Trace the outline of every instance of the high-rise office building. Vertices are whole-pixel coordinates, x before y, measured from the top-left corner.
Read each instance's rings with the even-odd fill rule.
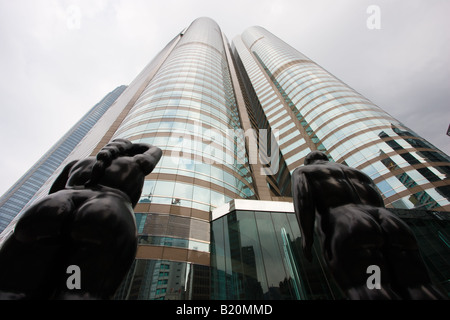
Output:
[[[153,144],[163,149],[163,156],[154,171],[146,178],[141,198],[135,209],[139,241],[136,259],[116,295],[117,299],[336,299],[343,298],[319,257],[320,248],[316,246],[313,263],[306,262],[301,253],[301,235],[294,213],[291,196],[291,172],[303,163],[304,157],[312,150],[324,150],[331,160],[360,169],[374,179],[388,207],[412,221],[422,238],[421,244],[434,280],[443,284],[450,276],[446,250],[450,242],[449,218],[446,213],[450,210],[449,178],[450,158],[309,59],[263,28],[253,26],[229,43],[217,24],[209,18],[199,18],[174,38],[142,71],[42,187],[39,196],[43,196],[64,165],[72,160],[94,154],[115,137]]]
[[[187,280],[205,273],[204,269],[210,262],[210,211],[236,198],[256,199],[255,186],[242,135],[235,135],[242,127],[230,68],[232,64],[227,41],[216,22],[205,18],[195,21],[175,39],[169,54],[114,134],[112,138],[124,138],[137,142],[144,142],[156,145],[163,150],[163,155],[158,165],[145,182],[140,202],[135,208],[140,236],[136,263],[132,268],[135,272],[130,280],[132,289],[137,278],[149,288],[140,287],[137,292],[131,289],[120,294],[121,298],[157,299],[167,297],[171,299],[193,297],[209,297],[208,285],[198,292],[187,290]]]
[[[60,165],[88,132],[92,127],[103,115],[126,88],[126,86],[120,86],[108,94],[88,112],[47,152],[0,198],[0,234],[35,195],[38,191]]]
[[[290,172],[302,164],[305,156],[312,150],[320,150],[326,152],[332,161],[343,163],[360,170],[369,175],[375,182],[383,196],[386,206],[397,208],[423,208],[446,211],[450,210],[449,164],[450,158],[404,125],[311,60],[266,30],[260,27],[252,27],[233,40],[235,58],[252,86],[258,103],[257,112],[263,112],[271,129],[278,129],[278,141],[281,153]]]

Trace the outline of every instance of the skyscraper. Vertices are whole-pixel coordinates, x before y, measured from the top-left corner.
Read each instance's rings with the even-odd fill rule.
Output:
[[[217,24],[209,18],[199,18],[169,42],[127,88],[42,187],[39,196],[43,196],[64,165],[72,160],[96,154],[98,150],[112,139],[119,138],[154,144],[163,150],[163,156],[155,169],[146,179],[140,200],[135,209],[139,243],[136,259],[116,295],[116,299],[287,299],[338,298],[339,294],[318,256],[311,266],[301,258],[301,237],[292,206],[290,175],[295,168],[303,164],[304,157],[312,150],[321,150],[327,153],[330,159],[360,169],[374,179],[383,196],[387,207],[402,209],[434,209],[426,215],[443,223],[429,228],[437,234],[432,245],[439,249],[450,236],[447,212],[450,208],[449,157],[299,52],[263,28],[253,27],[233,39],[231,46]],[[449,276],[446,265],[440,260],[431,258],[439,282]],[[437,249],[430,249],[430,256],[435,253]]]
[[[252,86],[260,106],[267,118],[268,125],[273,129],[278,129],[278,141],[281,153],[290,172],[302,164],[305,156],[312,150],[320,150],[326,152],[331,160],[349,165],[366,173],[373,179],[384,197],[386,206],[397,208],[423,208],[446,211],[450,210],[449,164],[450,158],[404,125],[311,60],[266,30],[260,27],[253,27],[248,29],[240,36],[233,39],[235,57]]]
[[[122,298],[134,295],[140,299],[157,299],[168,295],[172,298],[185,298],[185,292],[197,296],[208,296],[208,292],[204,293],[190,292],[186,286],[187,279],[201,272],[202,266],[208,266],[210,259],[209,247],[210,239],[210,214],[211,210],[236,198],[256,199],[254,183],[247,157],[243,137],[233,133],[242,127],[230,72],[230,58],[228,44],[218,25],[209,18],[196,20],[174,40],[172,50],[112,137],[155,144],[163,150],[163,155],[157,167],[146,180],[140,202],[135,209],[140,237],[136,263],[133,267],[145,283],[152,284],[148,291],[124,292]],[[173,281],[176,276],[180,277],[178,281]]]
[[[108,94],[98,103],[84,116],[47,152],[34,164],[32,168],[21,177],[0,199],[0,233],[4,230],[13,219],[27,204],[60,165],[88,132],[92,127],[103,115],[126,88],[126,86],[120,86]]]

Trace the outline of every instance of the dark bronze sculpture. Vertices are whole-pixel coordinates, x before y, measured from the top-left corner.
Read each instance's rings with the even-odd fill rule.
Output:
[[[137,233],[133,210],[140,197],[145,177],[154,169],[162,154],[159,148],[146,144],[134,144],[124,139],[117,139],[107,145],[94,157],[72,162],[65,167],[52,186],[49,195],[38,201],[22,214],[15,227],[14,231],[7,239],[0,250],[0,285],[1,297],[8,299],[57,299],[74,298],[108,299],[112,297],[134,259],[137,247]],[[67,269],[70,265],[79,267],[81,284],[79,290],[70,290],[67,285],[68,274]]]
[[[364,173],[344,165],[329,162],[328,157],[323,152],[313,151],[305,159],[305,166],[295,169],[292,176],[294,207],[301,229],[303,251],[308,260],[312,259],[312,247],[316,220],[317,234],[322,246],[323,257],[335,279],[349,299],[446,299],[443,295],[433,286],[419,252],[416,240],[410,228],[401,220],[384,208],[384,203],[373,181]],[[371,288],[366,284],[370,274],[367,273],[369,266],[378,266],[380,271],[380,288]]]

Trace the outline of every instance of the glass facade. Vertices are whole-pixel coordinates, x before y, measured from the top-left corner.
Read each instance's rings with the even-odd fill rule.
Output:
[[[339,299],[341,295],[318,255],[318,249],[314,250],[314,257],[311,263],[304,258],[301,247],[301,235],[292,204],[280,202],[248,201],[244,202],[236,200],[231,206],[232,210],[213,220],[211,226],[211,298],[217,300],[288,300]]]
[[[374,180],[382,194],[387,207],[402,208],[423,208],[444,211],[450,210],[450,188],[449,183],[450,157],[439,150],[361,95],[308,58],[263,28],[259,27],[252,27],[233,39],[234,54],[241,62],[242,73],[247,73],[256,94],[261,109],[267,118],[270,127],[274,130],[278,129],[278,143],[282,154],[290,171],[303,164],[304,158],[311,150],[325,151],[331,160],[356,168],[366,173]]]
[[[129,273],[123,284],[116,294],[115,299],[120,300],[204,300],[209,299],[209,267],[190,263],[166,260],[159,260],[137,259],[133,264]]]
[[[419,249],[433,283],[437,285],[440,289],[450,297],[450,218],[448,214],[436,211],[432,211],[417,209],[391,209],[389,210],[406,222],[413,232],[419,245]]]
[[[241,128],[229,71],[221,32],[216,23],[208,19],[197,19],[185,32],[178,43],[153,79],[143,92],[115,134],[113,138],[125,138],[131,141],[149,143],[159,146],[163,151],[163,156],[153,175],[146,181],[140,203],[148,203],[166,205],[176,205],[183,208],[206,212],[234,198],[251,198],[255,196],[244,143],[241,137],[230,134]]]

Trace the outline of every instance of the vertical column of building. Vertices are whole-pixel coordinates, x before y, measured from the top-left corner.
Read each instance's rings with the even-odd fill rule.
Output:
[[[450,158],[378,107],[309,59],[266,30],[260,27],[253,27],[246,30],[241,36],[234,40],[237,50],[249,75],[270,125],[282,128],[279,142],[280,148],[291,171],[303,163],[304,158],[311,149],[317,149],[326,152],[331,160],[349,165],[366,173],[374,180],[383,195],[386,205],[399,208],[425,207],[429,209],[446,210],[450,208],[450,188],[449,184]],[[270,88],[275,88],[278,97],[271,98]]]
[[[248,48],[239,35],[233,39],[233,53],[241,81],[243,85],[244,93],[247,98],[247,105],[248,113],[251,119],[252,127],[260,131],[261,129],[269,131],[268,141],[276,143],[278,146],[273,146],[268,143],[258,144],[259,155],[270,154],[275,151],[279,153],[279,162],[276,169],[272,173],[266,175],[267,180],[272,196],[290,196],[290,172],[294,170],[287,166],[287,162],[284,155],[280,153],[278,147],[280,137],[283,138],[295,131],[297,137],[300,133],[298,126],[294,120],[293,115],[289,114],[285,111],[286,107],[282,97],[273,84],[268,76],[255,60]],[[304,148],[310,150],[305,141]],[[275,137],[277,141],[271,139],[271,134]],[[277,120],[283,120],[277,124]]]
[[[117,298],[151,299],[209,297],[208,285],[200,291],[187,288],[209,275],[206,269],[210,263],[210,210],[236,198],[256,198],[252,176],[248,163],[243,136],[237,133],[242,130],[231,78],[222,33],[215,22],[207,18],[201,18],[194,21],[181,38],[116,130],[112,138],[125,138],[131,141],[154,144],[163,150],[163,155],[158,165],[145,181],[141,198],[135,209],[139,236],[137,259]]]
[[[224,42],[224,47],[227,48],[226,54],[231,76],[233,89],[235,96],[241,124],[244,131],[244,135],[246,139],[245,144],[252,173],[253,183],[258,200],[271,200],[272,198],[270,190],[266,180],[266,176],[261,173],[264,172],[262,163],[258,160],[258,126],[252,123],[250,119],[251,115],[249,108],[250,103],[246,95],[244,85],[242,80],[235,65],[236,63],[229,46],[226,36],[222,33],[222,37]]]

